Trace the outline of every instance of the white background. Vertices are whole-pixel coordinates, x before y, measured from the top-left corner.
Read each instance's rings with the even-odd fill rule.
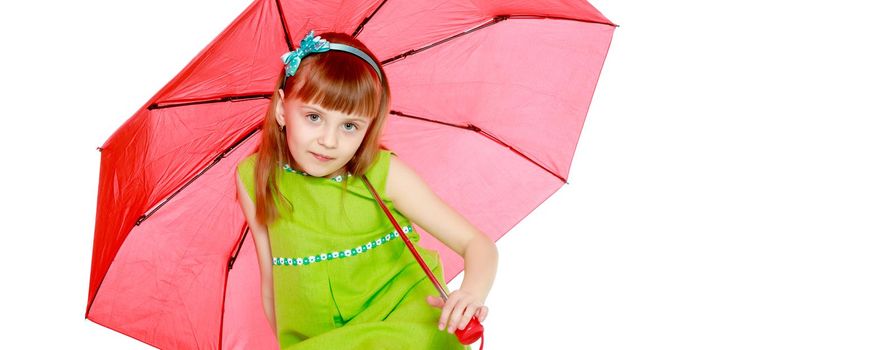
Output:
[[[891,13],[870,1],[636,1],[602,0],[593,2],[617,27],[566,185],[500,241],[499,273],[487,302],[492,311],[485,322],[487,349],[585,348],[594,349],[895,349],[895,203],[893,54]],[[0,7],[2,45],[3,141],[3,282],[0,313],[4,326],[1,348],[148,349],[147,345],[85,319],[100,153],[95,149],[241,12],[250,0],[159,1],[5,1]]]

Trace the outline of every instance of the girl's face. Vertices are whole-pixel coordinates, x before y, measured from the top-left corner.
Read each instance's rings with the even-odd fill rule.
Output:
[[[301,170],[313,176],[330,178],[339,175],[343,175],[346,171],[345,166],[355,154],[363,140],[367,130],[371,123],[371,118],[357,115],[350,115],[326,109],[316,104],[307,104],[297,99],[281,102],[278,107],[277,122],[286,126],[287,143],[289,151]],[[279,89],[280,101],[283,101],[283,90]]]

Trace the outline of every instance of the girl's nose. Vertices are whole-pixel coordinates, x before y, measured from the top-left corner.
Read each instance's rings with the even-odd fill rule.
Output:
[[[318,140],[319,144],[327,148],[335,148],[337,145],[337,130],[333,130],[333,128],[327,128]]]

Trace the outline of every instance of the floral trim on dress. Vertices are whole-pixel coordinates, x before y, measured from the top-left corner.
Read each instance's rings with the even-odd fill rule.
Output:
[[[289,172],[300,174],[306,176],[311,176],[311,175],[303,171],[296,170],[292,168],[291,167],[288,163],[284,163],[286,164],[283,164],[283,169]],[[343,179],[342,175],[338,175],[329,179],[336,182],[341,182]],[[352,177],[352,174],[349,172],[346,177]]]
[[[300,258],[280,257],[272,257],[273,266],[274,265],[300,266],[333,259],[349,257],[357,255],[382,245],[390,241],[399,237],[399,233],[394,230],[384,236],[373,241],[368,242],[358,247],[341,251],[335,251],[331,253],[323,253]],[[412,226],[403,226],[401,231],[408,233],[413,231]]]

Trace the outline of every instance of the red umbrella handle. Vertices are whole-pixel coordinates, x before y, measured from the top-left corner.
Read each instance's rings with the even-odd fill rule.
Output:
[[[405,244],[410,250],[419,264],[423,269],[440,294],[441,298],[446,302],[448,297],[446,292],[439,282],[420,256],[410,240],[404,233],[399,224],[382,201],[377,193],[365,175],[362,175],[362,179],[392,223],[402,238]],[[465,345],[472,344],[481,337],[480,350],[483,348],[484,339],[483,336],[483,327],[480,323],[477,317],[473,316],[470,320],[465,328],[455,330],[455,334],[460,342]]]

